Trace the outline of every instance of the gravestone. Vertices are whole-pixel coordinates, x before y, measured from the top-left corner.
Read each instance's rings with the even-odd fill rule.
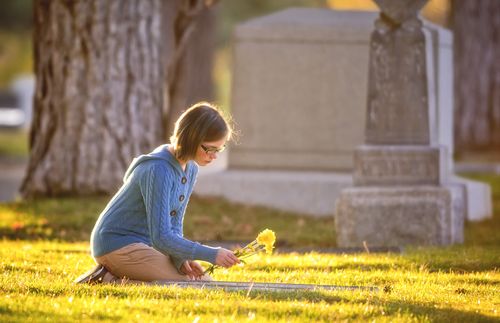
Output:
[[[30,127],[32,119],[32,113],[33,99],[35,87],[35,78],[31,75],[21,75],[14,80],[11,86],[12,92],[16,94],[19,104],[19,108],[24,111],[25,117],[23,127],[27,129]]]
[[[354,165],[353,153],[356,147],[363,144],[366,119],[366,105],[370,36],[377,13],[306,8],[291,8],[237,25],[234,36],[232,94],[231,111],[241,134],[239,144],[231,146],[226,155],[222,155],[217,162],[221,167],[201,168],[195,192],[200,195],[221,196],[236,202],[266,206],[318,216],[331,216],[341,190],[353,185],[352,172]],[[453,108],[452,91],[452,39],[450,31],[424,21],[425,33],[433,40],[425,44],[425,53],[431,63],[427,65],[429,81],[429,134],[431,143],[448,147],[448,153],[438,155],[449,165],[439,164],[451,170],[453,166],[452,157],[453,142],[452,137]],[[491,208],[480,206],[472,210],[481,218],[491,214]],[[488,200],[487,191],[483,191],[481,201]]]
[[[229,168],[352,171],[352,154],[355,147],[363,143],[366,115],[366,97],[368,80],[369,41],[373,23],[378,15],[374,12],[348,12],[323,9],[289,9],[278,13],[252,20],[237,27],[235,33],[232,102],[233,114],[243,135],[240,145],[232,147],[229,157]],[[446,146],[452,151],[451,103],[452,89],[452,45],[451,34],[441,28],[426,22],[426,30],[433,39],[425,48],[425,53],[434,63],[428,64],[429,72],[438,79],[432,79],[429,90],[433,92],[429,100],[432,105],[432,139]],[[435,107],[439,103],[439,109]]]
[[[448,150],[446,146],[432,144],[429,120],[430,108],[428,91],[427,60],[425,45],[431,38],[426,36],[422,28],[422,23],[416,14],[428,0],[375,0],[381,11],[371,38],[365,145],[359,146],[354,153],[354,187],[343,190],[336,206],[336,228],[338,245],[345,247],[358,246],[364,243],[380,246],[413,244],[422,245],[444,245],[463,242],[463,226],[465,207],[465,192],[462,186],[450,184],[448,176],[449,172],[447,158]]]
[[[189,288],[212,289],[221,289],[227,291],[246,291],[249,293],[252,291],[283,292],[306,291],[319,291],[323,290],[340,291],[359,291],[378,292],[380,288],[369,286],[349,286],[327,285],[301,284],[279,283],[244,282],[211,281],[177,281],[165,280],[163,281],[157,281],[149,283],[151,285],[163,286],[168,287]]]

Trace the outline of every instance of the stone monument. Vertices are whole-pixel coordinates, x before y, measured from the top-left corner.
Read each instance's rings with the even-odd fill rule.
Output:
[[[354,152],[354,187],[343,190],[337,203],[335,220],[338,244],[343,247],[360,246],[365,242],[373,246],[388,246],[412,244],[425,245],[444,245],[462,242],[465,205],[465,192],[463,186],[451,184],[448,177],[450,173],[446,146],[431,144],[431,135],[429,121],[430,110],[425,46],[426,38],[418,12],[428,0],[375,0],[381,11],[371,36],[365,145],[359,146]]]
[[[238,145],[232,144],[218,159],[216,165],[201,168],[195,194],[206,196],[221,196],[233,202],[265,206],[317,216],[332,216],[337,199],[343,189],[353,185],[354,149],[363,144],[366,120],[366,97],[368,90],[370,36],[378,13],[371,11],[342,11],[314,8],[290,8],[272,14],[252,19],[238,25],[234,32],[232,66],[231,111],[241,135]],[[428,131],[431,145],[444,145],[448,152],[438,156],[447,160],[448,165],[438,164],[451,170],[454,166],[451,154],[453,147],[453,39],[450,31],[424,20],[424,33],[432,40],[425,43],[429,113]],[[467,180],[468,218],[480,219],[491,215],[491,196],[488,185]]]

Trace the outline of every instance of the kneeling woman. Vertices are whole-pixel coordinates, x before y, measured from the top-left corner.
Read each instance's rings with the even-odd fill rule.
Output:
[[[123,185],[110,201],[97,220],[91,235],[91,249],[92,255],[97,263],[97,267],[79,277],[76,281],[80,283],[113,282],[128,280],[146,282],[160,280],[189,280],[194,279],[211,280],[209,276],[203,274],[203,268],[196,260],[201,260],[225,267],[231,267],[239,262],[238,258],[229,250],[222,248],[214,248],[183,238],[183,223],[186,207],[193,189],[199,166],[205,166],[217,158],[217,154],[223,150],[232,133],[231,127],[218,110],[210,104],[202,102],[191,107],[180,116],[176,123],[170,144],[160,146],[150,153],[134,159],[125,174]]]

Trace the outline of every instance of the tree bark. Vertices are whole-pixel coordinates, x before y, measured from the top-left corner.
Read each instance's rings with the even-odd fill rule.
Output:
[[[162,120],[166,66],[161,29],[162,17],[162,0],[118,1],[96,0],[36,0],[34,4],[34,49],[35,71],[37,79],[34,101],[34,116],[30,138],[31,149],[28,170],[22,186],[22,192],[25,197],[107,193],[113,193],[120,184],[125,169],[134,156],[148,151],[163,141],[164,127]]]
[[[456,151],[461,152],[465,150],[493,148],[500,149],[500,13],[500,0],[484,0],[476,1],[454,0],[452,4],[452,22],[454,38],[455,108],[455,139]]]
[[[214,98],[214,84],[212,76],[215,46],[216,8],[213,3],[202,0],[190,0],[166,5],[164,15],[168,18],[164,21],[171,21],[172,12],[176,12],[174,23],[170,33],[166,32],[167,40],[175,50],[174,55],[169,55],[167,63],[167,82],[168,102],[166,103],[165,120],[166,138],[172,134],[174,127],[174,122],[187,107],[201,100],[210,101]]]

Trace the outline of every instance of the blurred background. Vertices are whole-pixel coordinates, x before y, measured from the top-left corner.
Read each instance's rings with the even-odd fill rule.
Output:
[[[83,209],[81,200],[63,199],[36,201],[15,200],[27,169],[29,152],[30,123],[32,114],[32,99],[34,87],[34,7],[48,2],[26,0],[14,0],[0,2],[0,201],[15,201],[0,204],[2,235],[17,238],[38,236],[82,240],[86,240],[96,217],[107,201],[105,197],[85,198]],[[494,13],[499,11],[500,1],[483,0],[477,1],[430,0],[421,12],[428,21],[450,30],[454,38],[454,148],[455,170],[474,179],[489,182],[493,189],[494,213],[498,215],[498,199],[500,166],[500,116],[498,76],[500,69],[498,55],[500,25]],[[196,26],[177,66],[182,77],[169,80],[169,92],[174,93],[169,103],[170,111],[178,111],[201,99],[212,101],[224,109],[231,111],[231,79],[233,35],[235,26],[247,20],[292,7],[327,8],[338,10],[378,10],[372,0],[219,0],[208,6],[204,12],[196,17]],[[280,211],[229,204],[219,199],[195,199],[191,204],[191,215],[186,225],[186,234],[195,240],[251,239],[261,227],[277,228],[278,235],[292,245],[332,246],[335,242],[332,237],[333,217],[313,218],[298,214],[289,215]],[[467,224],[466,242],[497,244],[499,221],[495,218],[474,226]],[[181,22],[175,26],[181,34],[191,22],[188,15],[179,14]],[[72,171],[61,169],[58,176],[50,176],[64,182]],[[105,146],[98,140],[82,154],[95,154],[96,146]],[[200,226],[216,227],[219,222],[220,231],[195,230]],[[195,3],[190,0],[172,0],[164,3]],[[77,153],[68,151],[66,144],[59,155]],[[129,151],[123,150],[127,159],[134,155]],[[118,168],[117,176],[121,179],[122,171]],[[46,195],[58,196],[49,190]],[[51,189],[56,186],[48,183],[47,187]],[[170,114],[169,119],[175,120],[175,115]],[[127,140],[131,133],[126,133]]]
[[[28,141],[34,84],[33,69],[33,2],[29,0],[15,0],[0,3],[0,159],[3,177],[20,177],[28,155]],[[190,64],[199,70],[204,68],[209,71],[206,78],[191,78],[187,83],[187,93],[183,99],[172,103],[172,111],[180,109],[200,99],[206,99],[214,102],[223,108],[230,110],[231,60],[231,36],[235,25],[251,18],[264,15],[290,7],[315,7],[345,10],[376,10],[375,2],[367,0],[222,0],[215,3],[204,16],[200,18],[190,46],[203,46],[203,52],[198,48],[190,53],[200,53],[205,57],[201,60],[192,54],[191,62],[202,62],[198,65]],[[476,111],[467,111],[467,107],[460,106],[460,97],[471,94],[455,90],[455,160],[469,162],[496,163],[500,162],[500,150],[494,148],[500,143],[498,125],[488,117],[498,114],[498,102],[491,99],[498,90],[494,83],[488,85],[491,93],[469,87],[464,78],[459,86],[454,88],[475,90],[485,96],[484,100],[490,102],[490,106]],[[466,30],[475,30],[466,27],[467,20],[462,18],[460,28],[454,22],[453,16],[468,14],[473,18],[467,21],[481,21],[481,12],[466,10],[456,7],[452,0],[430,0],[421,13],[424,17],[434,23],[453,30],[455,39],[467,39]],[[455,46],[455,64],[468,61],[458,59],[462,49]],[[2,186],[17,188],[9,179],[4,179]],[[475,49],[468,48],[468,56],[481,56],[474,54],[474,50],[481,51],[479,47]],[[461,74],[457,72],[459,67],[455,67],[455,77]],[[472,77],[469,82],[478,83]],[[169,115],[173,120],[176,115]]]
[[[0,157],[26,157],[28,149],[27,136],[31,114],[31,97],[34,85],[33,70],[32,35],[33,29],[33,0],[17,0],[15,1],[5,1],[0,4],[0,141]],[[243,21],[290,7],[314,7],[353,10],[376,10],[376,6],[371,0],[274,0],[270,1],[262,0],[238,0],[218,2],[212,9],[211,21],[202,23],[213,24],[214,28],[210,29],[215,43],[212,68],[213,94],[211,99],[224,108],[230,108],[229,100],[231,75],[231,36],[234,26]],[[432,0],[423,11],[424,17],[440,25],[447,26],[450,12],[450,4],[448,0]]]

